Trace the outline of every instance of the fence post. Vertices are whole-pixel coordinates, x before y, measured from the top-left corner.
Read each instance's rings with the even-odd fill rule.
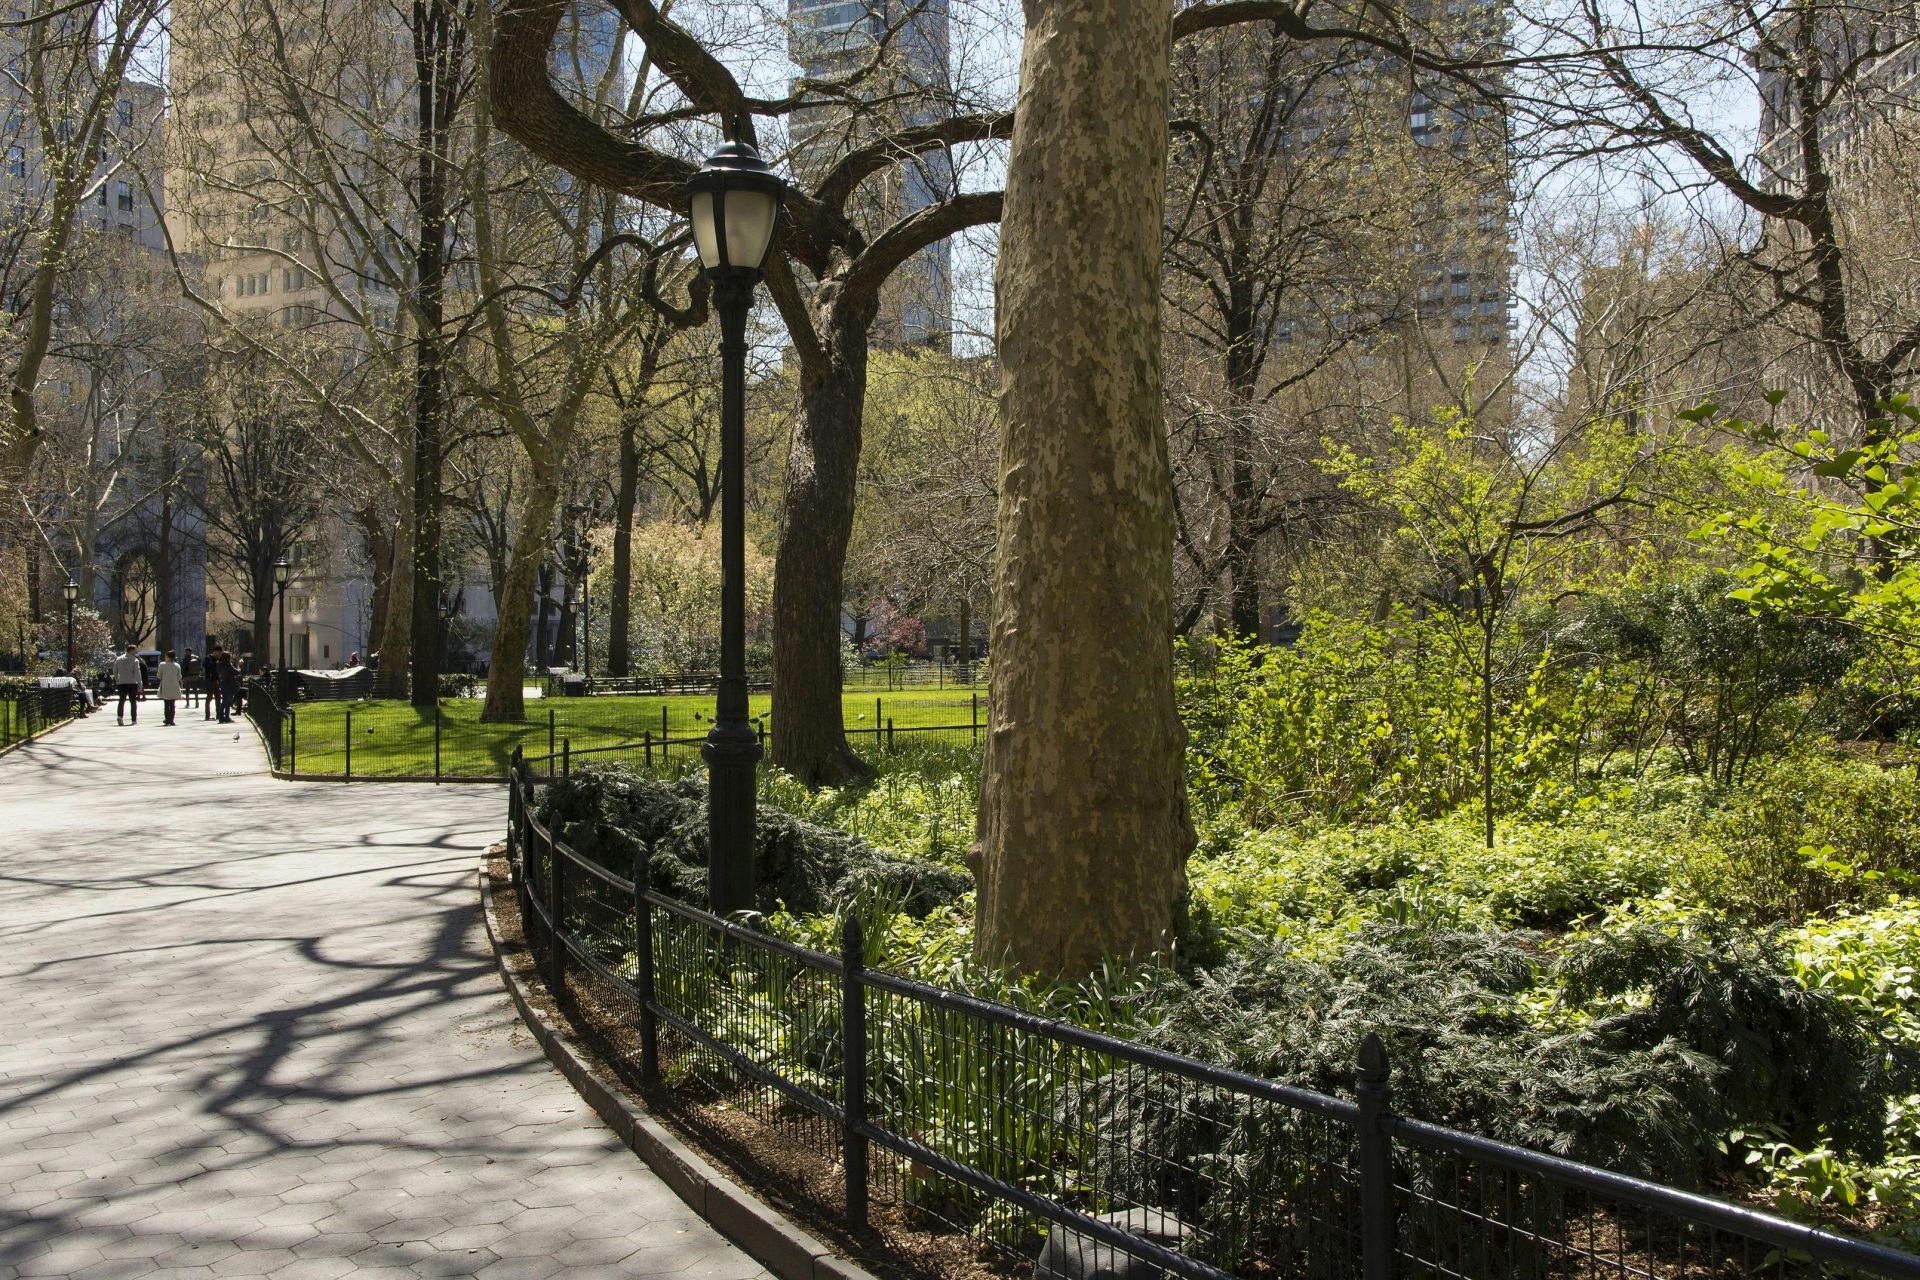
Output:
[[[874,726],[876,737],[876,744],[878,743],[879,733],[883,726],[884,715],[882,698],[875,696],[875,709]]]
[[[1358,1109],[1356,1130],[1359,1166],[1361,1228],[1362,1280],[1392,1280],[1396,1240],[1392,1169],[1392,1139],[1384,1124],[1392,1096],[1387,1052],[1376,1034],[1369,1032],[1359,1050],[1355,1092]]]
[[[670,736],[668,726],[668,705],[663,701],[661,708],[661,728],[660,735],[663,746],[663,763],[664,759],[665,743]]]
[[[979,696],[974,692],[971,696],[971,710],[972,736],[973,742],[977,745],[979,738]]]
[[[657,1024],[653,1006],[655,999],[655,964],[651,907],[646,897],[650,876],[648,855],[643,847],[635,856],[632,868],[634,896],[636,976],[636,993],[639,1005],[640,1067],[642,1078],[648,1084],[658,1083],[659,1075]]]
[[[561,749],[562,753],[562,778],[570,778],[570,737],[562,739]]]
[[[564,901],[565,860],[560,842],[550,828],[546,840],[548,859],[547,877],[549,930],[547,983],[550,996],[558,1003],[564,999]],[[549,772],[553,765],[549,759]]]
[[[434,720],[434,778],[437,786],[440,782],[442,770],[441,759],[442,733],[442,709],[436,697]]]
[[[287,770],[290,778],[297,776],[297,715],[290,708],[286,715],[287,739]]]
[[[849,1224],[856,1229],[866,1228],[868,1216],[868,1143],[865,1135],[867,1094],[866,1075],[868,1052],[864,976],[865,958],[864,937],[858,916],[849,915],[842,932],[843,1112],[843,1149],[846,1213]]]
[[[553,707],[549,705],[548,746],[548,776],[551,781],[553,774],[553,757],[556,753],[556,732],[555,711]]]
[[[343,781],[350,782],[352,774],[353,720],[353,714],[350,704],[345,713],[345,763]]]
[[[509,767],[510,813],[509,869],[523,926],[523,934],[529,934],[533,914],[530,903],[527,865],[529,834],[526,809],[527,795],[525,787],[526,769],[523,748],[516,743]]]
[[[887,747],[890,752],[895,748],[894,730],[894,723],[893,718],[889,716],[886,721],[887,741]]]
[[[643,740],[646,768],[651,769],[653,765],[653,745],[652,730],[644,730]]]
[[[508,767],[509,801],[507,851],[507,860],[510,872],[514,871],[520,844],[520,807],[519,768],[523,752],[517,743],[510,758]]]

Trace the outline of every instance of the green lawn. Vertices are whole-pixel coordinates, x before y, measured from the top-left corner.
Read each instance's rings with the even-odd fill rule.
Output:
[[[710,728],[714,702],[707,696],[528,699],[524,724],[480,723],[481,699],[450,698],[440,701],[440,772],[455,776],[502,775],[516,745],[530,756],[543,756],[566,741],[575,752],[654,739],[698,739]],[[291,757],[295,772],[337,775],[347,771],[347,736],[351,724],[353,776],[432,775],[435,771],[434,712],[395,701],[297,703]],[[870,750],[873,745],[866,732],[891,720],[897,730],[915,726],[968,726],[972,723],[974,690],[917,687],[895,691],[857,691],[844,694],[845,718],[856,750]],[[771,697],[762,693],[750,699],[751,715],[766,717]],[[674,757],[698,751],[692,743],[675,742]],[[985,720],[985,691],[980,688],[981,720]]]

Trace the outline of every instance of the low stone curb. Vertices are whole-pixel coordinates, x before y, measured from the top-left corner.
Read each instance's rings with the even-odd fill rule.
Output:
[[[538,1013],[520,976],[508,964],[495,911],[491,879],[484,861],[477,873],[486,926],[497,969],[520,1016],[547,1056],[606,1124],[669,1187],[715,1229],[784,1280],[875,1280],[871,1273],[832,1252],[827,1246],[757,1200],[632,1102],[621,1089],[600,1078],[587,1063],[573,1036]]]
[[[0,757],[33,744],[39,743],[52,733],[76,722],[80,717],[71,717],[41,731],[32,738],[20,738],[0,748]]]
[[[351,784],[358,783],[370,784],[387,783],[481,784],[506,785],[505,775],[478,776],[469,775],[399,774],[401,775],[318,773],[270,769],[271,776],[277,780],[299,782]]]

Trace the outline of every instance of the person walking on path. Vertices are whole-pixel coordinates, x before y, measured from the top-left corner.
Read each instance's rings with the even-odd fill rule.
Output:
[[[219,676],[220,692],[219,723],[231,723],[233,713],[241,708],[241,693],[242,672],[233,654],[229,651],[222,650]]]
[[[175,725],[176,703],[181,696],[183,679],[181,667],[175,660],[174,650],[167,650],[157,669],[157,695],[164,705],[163,725],[170,726]]]
[[[195,704],[202,681],[202,663],[191,648],[187,646],[181,659],[181,670],[184,694],[188,709],[192,709]]]
[[[225,654],[219,643],[214,642],[202,662],[204,693],[203,705],[204,709],[203,720],[213,720],[218,712],[220,697],[220,669]]]
[[[136,644],[129,642],[125,648],[125,652],[114,662],[114,677],[118,694],[117,723],[128,723],[129,702],[131,702],[131,723],[137,723],[138,704],[144,689],[145,666],[137,655]]]

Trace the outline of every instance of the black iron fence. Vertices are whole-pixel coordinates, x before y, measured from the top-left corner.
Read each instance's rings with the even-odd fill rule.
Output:
[[[256,677],[243,681],[240,710],[256,728],[269,755],[272,767],[276,772],[283,769],[291,752],[298,750],[294,735],[294,717],[280,705],[266,679]]]
[[[77,690],[69,686],[55,687],[10,683],[0,687],[0,749],[26,742],[75,717],[84,705]]]
[[[1421,1122],[1391,1110],[1392,1073],[1375,1037],[1360,1048],[1353,1099],[1329,1097],[1228,1070],[868,967],[858,918],[848,919],[839,956],[806,949],[713,916],[651,890],[642,865],[630,879],[573,851],[534,814],[536,774],[570,768],[571,762],[514,758],[509,789],[509,864],[523,923],[556,998],[585,982],[626,1021],[641,1076],[746,1113],[837,1166],[849,1223],[862,1227],[876,1209],[967,1236],[991,1253],[1040,1277],[1127,1274],[1127,1258],[1158,1273],[1202,1280],[1285,1275],[1373,1280],[1693,1280],[1858,1275],[1920,1280],[1920,1259],[1739,1206]]]
[[[259,729],[275,771],[289,777],[349,781],[357,779],[476,781],[505,779],[514,751],[557,759],[569,754],[650,770],[699,763],[706,722],[681,720],[685,709],[660,706],[656,713],[638,714],[633,706],[569,699],[541,700],[530,708],[526,721],[510,724],[484,723],[438,705],[416,709],[385,703],[370,711],[337,705],[279,704],[269,680],[255,679],[246,684],[246,711]],[[977,746],[985,729],[987,710],[984,697],[974,697],[969,705],[951,709],[968,717],[967,723],[897,725],[877,698],[871,725],[863,714],[845,730],[855,748],[884,754],[922,744]],[[756,722],[763,745],[770,745],[772,730],[764,720]]]
[[[989,667],[984,659],[967,664],[945,661],[918,661],[904,664],[883,661],[843,667],[840,679],[843,690],[869,689],[894,691],[912,688],[942,689],[976,687],[987,688]],[[594,695],[641,695],[646,696],[711,695],[718,689],[718,671],[685,671],[627,676],[594,675],[582,684],[581,691]],[[549,696],[566,693],[563,681],[580,677],[557,669],[543,676]],[[772,689],[772,671],[763,669],[746,673],[750,692],[764,692]]]

